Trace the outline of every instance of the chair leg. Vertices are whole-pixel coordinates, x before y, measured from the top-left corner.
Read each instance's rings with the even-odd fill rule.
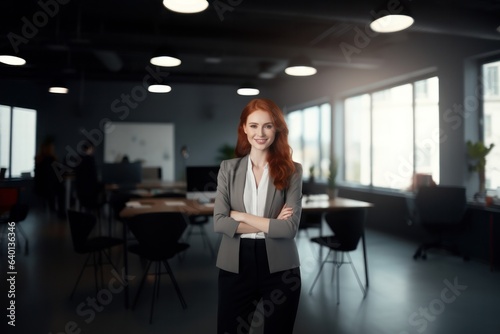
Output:
[[[343,251],[341,255],[341,260],[336,262],[334,266],[336,267],[336,274],[337,280],[336,284],[337,292],[337,305],[339,305],[340,301],[340,266],[342,265],[343,259],[343,253],[344,255]]]
[[[320,266],[320,268],[317,275],[314,280],[312,285],[309,291],[309,295],[312,295],[312,292],[315,285],[323,269],[324,265],[327,261],[328,257],[331,252],[331,250],[330,250],[327,255],[323,261]]]
[[[155,295],[159,294],[159,291],[156,289],[159,289],[160,263],[158,260],[155,264],[154,281],[153,286],[152,301],[151,299],[150,314],[149,322],[151,325],[153,316],[155,299]]]
[[[98,275],[97,273],[99,268],[98,263],[96,256],[96,254],[94,251],[93,256],[94,274],[95,281],[96,295],[98,294]]]
[[[170,267],[168,263],[168,261],[164,260],[163,262],[166,269],[170,277],[178,296],[182,305],[183,309],[187,309],[187,305],[185,301],[181,291],[174,276],[173,272]]]
[[[363,298],[365,298],[366,294],[366,290],[361,281],[358,274],[356,269],[349,254],[347,253],[346,253],[349,262],[357,280],[358,284],[359,285],[361,289],[363,294]]]
[[[119,271],[114,264],[111,259],[110,254],[108,254],[107,255],[106,250],[104,250],[102,251],[105,256],[109,262],[109,263],[113,268],[116,272],[120,272]]]
[[[81,270],[79,274],[76,282],[70,295],[70,299],[71,301],[76,290],[78,284],[81,278],[89,260],[92,254],[90,253],[89,253]]]
[[[147,276],[152,262],[150,261],[149,261],[144,273],[143,278],[142,276],[141,282],[135,297],[131,308],[133,311],[135,307],[138,300],[139,295],[142,290],[145,280]]]

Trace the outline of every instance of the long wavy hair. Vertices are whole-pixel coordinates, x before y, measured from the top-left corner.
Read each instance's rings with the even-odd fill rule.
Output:
[[[295,166],[292,159],[292,151],[288,141],[288,128],[282,111],[272,100],[263,98],[251,100],[242,111],[238,128],[238,137],[235,151],[236,157],[242,157],[250,153],[251,147],[243,127],[246,123],[248,116],[253,112],[257,110],[261,110],[269,113],[276,131],[275,137],[274,141],[269,148],[268,163],[270,175],[274,180],[274,186],[279,190],[283,190],[289,185],[290,179],[295,170]]]

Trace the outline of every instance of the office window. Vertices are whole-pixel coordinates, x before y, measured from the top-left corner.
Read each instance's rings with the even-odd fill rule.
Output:
[[[344,152],[345,170],[344,174],[346,181],[366,185],[370,185],[371,175],[370,163],[371,159],[371,114],[370,110],[371,98],[370,93],[346,99],[344,108],[345,112],[344,116],[345,124],[344,128],[345,148]]]
[[[485,65],[484,70],[483,68],[484,86],[484,92],[486,96],[495,96],[499,95],[499,90],[498,83],[499,79],[498,72],[499,74],[498,67],[498,62],[494,63]]]
[[[439,182],[439,134],[438,77],[423,80],[361,95],[347,98],[344,102],[344,145],[345,168],[344,179],[348,182],[377,187],[403,190],[410,188],[413,174],[420,173],[431,174],[435,181]]]
[[[290,112],[286,117],[289,130],[289,142],[293,151],[293,160],[302,164],[304,170],[303,175],[304,179],[310,178],[310,169],[313,165],[316,180],[322,181],[326,182],[330,161],[331,133],[331,107],[329,103],[324,104],[312,106],[307,108]]]
[[[7,168],[7,176],[14,177],[20,177],[22,173],[29,173],[33,176],[34,166],[34,159],[36,152],[36,110],[0,105],[0,167]]]
[[[486,158],[487,162],[486,167],[486,189],[497,189],[500,185],[500,99],[498,84],[500,77],[499,78],[500,60],[482,65],[483,88],[483,139],[486,145],[493,143],[496,145]]]

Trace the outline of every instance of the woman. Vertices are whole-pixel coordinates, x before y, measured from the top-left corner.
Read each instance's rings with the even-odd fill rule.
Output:
[[[220,166],[214,212],[214,230],[222,235],[216,266],[220,268],[218,286],[218,333],[248,333],[252,323],[256,326],[264,325],[264,333],[292,333],[300,296],[301,284],[298,254],[294,239],[299,223],[301,212],[302,182],[302,166],[292,161],[290,147],[288,143],[288,130],[282,112],[276,104],[268,99],[254,99],[247,104],[240,117],[236,150],[236,159],[223,161]],[[263,308],[255,309],[261,299]]]

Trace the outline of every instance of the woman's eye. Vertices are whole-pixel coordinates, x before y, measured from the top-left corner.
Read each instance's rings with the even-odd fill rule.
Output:
[[[273,125],[268,125],[267,124],[266,129],[272,129],[273,127]]]

